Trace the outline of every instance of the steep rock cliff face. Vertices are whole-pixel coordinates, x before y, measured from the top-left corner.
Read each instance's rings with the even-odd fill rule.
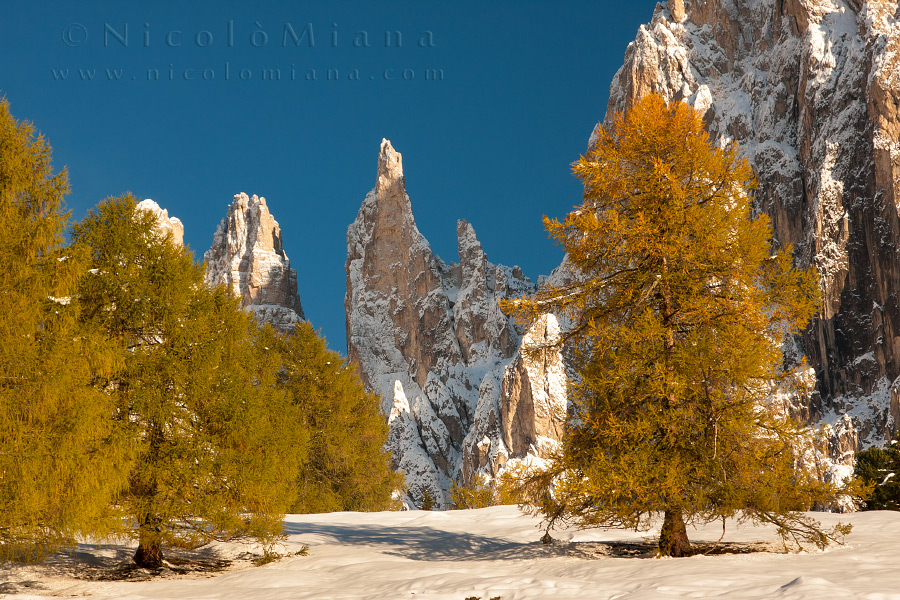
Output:
[[[540,445],[542,437],[561,441],[567,411],[566,392],[566,376],[561,354],[553,348],[560,338],[560,328],[554,315],[546,314],[533,324],[522,340],[522,348],[505,372],[501,392],[501,429],[503,442],[513,455],[520,456],[527,454],[532,446]]]
[[[796,343],[816,372],[816,392],[793,408],[811,422],[823,421],[846,433],[834,446],[843,453],[857,445],[855,434],[841,415],[850,414],[862,445],[880,442],[900,425],[900,379],[900,55],[900,8],[895,0],[675,0],[658,5],[650,25],[642,26],[612,84],[605,122],[646,94],[658,93],[671,101],[685,100],[704,113],[708,131],[717,143],[738,142],[754,168],[759,185],[756,194],[757,207],[771,216],[778,245],[792,244],[798,265],[816,264],[824,293],[821,314]]]
[[[283,249],[281,229],[268,209],[265,198],[240,193],[235,195],[226,215],[217,228],[211,248],[204,255],[206,269],[205,280],[208,285],[223,284],[231,288],[240,299],[242,306],[252,310],[260,322],[268,323],[283,331],[288,331],[304,317],[297,289],[297,275]]]
[[[402,158],[385,139],[379,153],[376,186],[366,197],[354,222],[348,227],[347,290],[345,299],[349,360],[356,364],[367,388],[379,394],[390,425],[389,444],[397,468],[406,470],[410,500],[418,504],[427,490],[438,506],[447,507],[451,480],[468,481],[475,472],[495,473],[512,456],[501,433],[504,372],[517,357],[521,338],[513,323],[499,310],[499,299],[533,293],[534,285],[519,268],[490,264],[471,225],[462,219],[457,224],[459,262],[448,264],[437,257],[416,227],[402,169]],[[536,393],[532,413],[542,415],[531,436],[537,438],[549,426],[558,428],[559,411],[543,407],[559,402],[560,384],[555,379],[552,386],[543,381],[532,381],[530,389],[554,392],[553,402]],[[536,365],[530,371],[523,367],[517,380],[527,385],[530,377],[542,378],[543,371]],[[530,451],[517,438],[517,450]]]

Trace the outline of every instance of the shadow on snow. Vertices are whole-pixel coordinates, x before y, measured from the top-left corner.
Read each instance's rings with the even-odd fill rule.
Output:
[[[382,547],[386,554],[419,561],[498,560],[516,560],[565,556],[583,558],[615,557],[648,558],[654,556],[656,549],[656,540],[639,541],[567,542],[558,540],[549,545],[545,545],[536,540],[532,542],[516,542],[483,536],[468,532],[454,532],[422,526],[382,526],[362,524],[356,525],[305,523],[285,523],[285,533],[289,535],[311,534],[331,538],[335,544]],[[535,537],[540,535],[536,530]]]

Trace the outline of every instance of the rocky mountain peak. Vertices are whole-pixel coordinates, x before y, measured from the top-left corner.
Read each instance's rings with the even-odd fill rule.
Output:
[[[291,330],[296,322],[304,319],[297,288],[297,275],[283,249],[281,229],[269,210],[265,198],[240,193],[235,195],[226,215],[217,228],[211,248],[204,255],[206,270],[205,280],[208,285],[227,285],[241,300],[241,305],[253,311],[261,322],[266,322],[283,331]]]
[[[378,160],[376,186],[366,197],[354,222],[347,228],[348,256],[347,260],[348,286],[345,302],[348,318],[348,352],[350,360],[359,363],[365,362],[362,357],[369,356],[394,370],[409,371],[416,385],[425,386],[430,372],[439,358],[453,365],[459,360],[459,349],[454,340],[436,333],[452,329],[450,309],[446,297],[434,292],[442,290],[442,266],[434,255],[428,242],[419,232],[414,219],[402,172],[401,155],[394,150],[389,141],[383,139]],[[391,320],[391,324],[381,323],[377,327],[384,335],[391,331],[392,339],[375,339],[369,328],[361,332],[356,324],[369,323],[369,315],[357,315],[356,308],[362,305],[370,306],[375,301],[388,312],[378,312],[378,316]],[[365,383],[375,386],[367,370],[363,370],[362,375]]]
[[[405,182],[403,174],[402,159],[402,155],[394,150],[390,141],[386,139],[382,139],[379,155],[377,169],[377,180],[375,192],[383,196],[388,195],[390,189],[396,186],[401,187],[405,190]]]
[[[169,217],[168,211],[162,208],[154,201],[150,199],[144,199],[136,205],[135,210],[138,211],[148,212],[156,217],[158,231],[164,235],[168,234],[172,234],[172,240],[178,245],[183,245],[184,226],[180,219],[173,217]]]
[[[504,373],[516,354],[522,336],[499,308],[499,299],[534,292],[534,284],[518,269],[490,263],[470,223],[460,219],[457,224],[459,262],[447,264],[433,253],[429,244],[417,228],[405,186],[401,156],[386,139],[380,147],[375,188],[368,193],[353,223],[348,227],[347,290],[345,305],[347,316],[348,354],[369,390],[379,394],[390,426],[389,445],[397,468],[406,471],[411,501],[417,502],[427,490],[440,506],[448,506],[450,481],[470,479],[477,471],[490,475],[514,455],[505,448],[501,431],[501,390]]]
[[[486,258],[473,226],[464,219],[457,220],[457,240],[459,260],[460,267],[462,268],[462,277],[466,279],[485,273],[485,266]]]
[[[498,302],[501,298],[518,296],[531,291],[529,280],[527,290],[523,285],[526,279],[519,267],[510,268],[490,264],[472,225],[465,220],[458,220],[457,225],[457,235],[459,264],[451,266],[451,279],[456,290],[453,306],[456,337],[465,360],[471,362],[475,355],[487,348],[497,350],[504,359],[511,358],[518,347],[519,337],[506,316],[500,311]]]

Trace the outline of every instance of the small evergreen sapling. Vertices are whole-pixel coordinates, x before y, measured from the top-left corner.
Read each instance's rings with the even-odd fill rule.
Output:
[[[497,492],[492,485],[485,480],[480,474],[476,474],[467,485],[455,482],[451,483],[450,492],[451,507],[455,510],[474,509],[488,507],[497,504],[495,497]]]
[[[897,434],[888,446],[883,448],[873,447],[858,453],[856,457],[855,475],[865,483],[872,487],[871,495],[864,500],[861,506],[862,510],[900,510],[900,434]]]

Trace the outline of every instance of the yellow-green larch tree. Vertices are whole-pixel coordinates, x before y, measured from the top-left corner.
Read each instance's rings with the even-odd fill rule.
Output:
[[[138,456],[120,503],[139,545],[134,560],[139,566],[158,567],[163,563],[165,546],[196,547],[215,539],[253,537],[267,547],[282,534],[282,518],[295,496],[294,481],[307,435],[287,394],[275,386],[280,364],[278,354],[264,345],[254,319],[224,287],[209,288],[204,284],[202,267],[194,261],[189,251],[158,229],[154,213],[136,209],[135,197],[127,195],[104,200],[72,229],[73,247],[88,253],[91,263],[79,286],[78,302],[85,322],[101,328],[123,355],[123,366],[101,385],[117,402],[121,425],[130,435]]]
[[[8,101],[0,98],[0,560],[37,560],[50,551],[74,544],[77,535],[106,533],[117,523],[109,507],[125,483],[131,459],[128,440],[115,424],[116,406],[112,399],[94,386],[96,381],[110,376],[121,363],[121,356],[96,329],[81,326],[78,305],[73,299],[84,264],[84,256],[65,246],[64,235],[68,216],[62,200],[69,189],[66,171],[53,172],[50,146],[29,121],[18,121],[10,114]]]
[[[402,487],[402,476],[391,469],[389,453],[384,449],[388,431],[384,416],[380,413],[378,396],[366,392],[354,368],[338,353],[328,349],[326,343],[309,322],[303,321],[286,335],[268,330],[266,345],[278,350],[282,366],[278,376],[278,385],[289,397],[298,411],[304,429],[310,433],[309,446],[296,481],[297,495],[291,512],[308,513],[340,511],[368,511],[387,510],[393,506],[392,492]]]

